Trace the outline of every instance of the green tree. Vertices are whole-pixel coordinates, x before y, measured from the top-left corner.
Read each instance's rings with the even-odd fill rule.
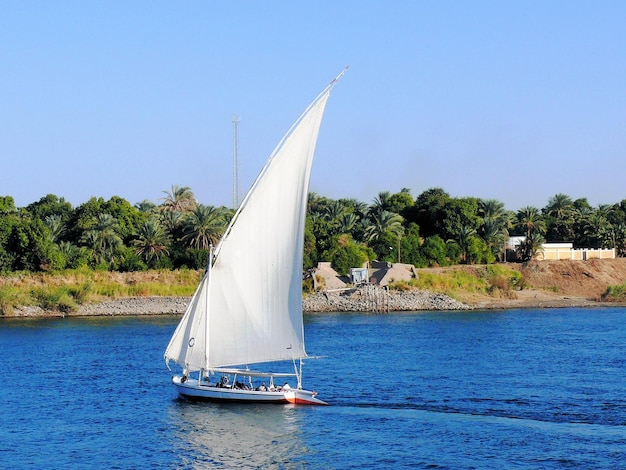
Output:
[[[346,208],[340,201],[335,201],[330,204],[326,205],[323,214],[323,219],[327,222],[330,235],[336,235],[342,232],[342,226],[341,219],[348,215]]]
[[[59,252],[62,254],[66,261],[66,268],[71,268],[75,269],[80,267],[84,267],[88,265],[89,254],[85,247],[80,247],[66,241],[61,241],[58,245]]]
[[[529,261],[538,254],[541,250],[542,245],[545,241],[544,237],[539,231],[535,230],[530,232],[521,243],[517,246],[516,250],[519,258],[523,261]]]
[[[482,223],[482,218],[478,215],[480,199],[475,198],[453,198],[446,202],[441,211],[442,220],[440,222],[440,235],[445,239],[456,239],[456,236],[463,230],[463,227],[477,231]]]
[[[329,260],[334,269],[341,275],[350,275],[350,268],[355,268],[363,266],[368,260],[368,253],[366,249],[354,242],[351,236],[347,234],[343,234],[332,238],[331,249],[325,253],[325,259]]]
[[[226,225],[225,211],[221,208],[199,204],[188,216],[185,220],[182,239],[192,248],[204,250],[208,250],[211,245],[216,245],[224,232]]]
[[[54,217],[59,219],[64,224],[70,217],[73,209],[71,204],[62,197],[60,198],[53,194],[48,194],[36,202],[29,204],[26,208],[27,211],[35,217],[45,221],[47,217]]]
[[[63,234],[65,230],[65,226],[61,216],[57,214],[45,216],[44,223],[48,227],[50,234],[50,238],[53,243],[59,243]]]
[[[403,220],[400,215],[384,210],[380,211],[372,210],[368,219],[369,223],[365,229],[365,238],[380,260],[397,261],[401,238],[404,232],[404,228],[402,224]]]
[[[11,213],[16,211],[14,200],[11,196],[1,196],[0,199],[0,214],[6,214]]]
[[[158,208],[156,204],[151,201],[147,200],[144,200],[137,203],[134,206],[138,211],[147,213],[151,213],[156,212]]]
[[[192,191],[189,187],[176,185],[172,185],[171,191],[163,191],[165,196],[162,200],[161,208],[166,211],[183,212],[192,212],[196,207],[197,203],[194,195]]]
[[[442,238],[437,235],[425,238],[422,248],[422,257],[428,262],[429,266],[445,266],[449,265],[448,254],[448,248]]]
[[[480,201],[479,213],[483,219],[482,224],[478,231],[479,234],[493,255],[495,260],[496,256],[500,255],[502,260],[504,260],[504,245],[509,236],[509,229],[513,226],[514,214],[510,211],[505,210],[504,204],[494,199],[489,199]]]
[[[136,252],[144,261],[148,267],[155,267],[158,260],[169,253],[168,246],[171,240],[157,218],[153,217],[145,221],[143,225],[138,229],[137,237],[132,243],[135,248]]]
[[[34,271],[63,269],[65,261],[53,244],[50,235],[49,231],[45,225],[40,219],[34,218],[27,214],[23,214],[13,225],[5,247],[8,251],[12,253],[12,263],[11,270],[19,270]]]
[[[421,239],[418,225],[414,223],[410,223],[406,230],[405,234],[401,239],[400,247],[401,257],[401,261],[404,263],[412,264],[419,267],[423,267],[427,266],[427,262],[423,258],[421,250]]]
[[[530,206],[526,206],[518,211],[517,216],[517,227],[521,230],[525,237],[525,241],[520,244],[517,249],[518,255],[523,261],[527,261],[533,258],[541,248],[541,245],[545,240],[543,236],[546,230],[546,224],[540,212],[537,208]]]
[[[92,228],[86,231],[81,239],[82,243],[90,249],[94,266],[105,265],[109,269],[113,269],[114,264],[118,257],[119,251],[123,246],[123,242],[118,232],[119,228],[119,224],[115,218],[109,214],[105,213],[98,216]]]
[[[575,224],[577,213],[574,203],[569,196],[560,193],[550,198],[547,205],[542,211],[545,215],[546,229],[546,239],[549,241],[573,241],[575,236]]]
[[[370,209],[375,212],[379,212],[386,211],[390,212],[391,200],[391,193],[388,191],[384,191],[379,193],[377,197],[374,200],[372,205]]]
[[[464,249],[464,257],[466,263],[471,264],[479,263],[480,264],[490,264],[495,261],[495,257],[490,248],[484,240],[477,236],[473,235],[466,241],[466,245]]]
[[[409,210],[405,211],[408,223],[415,222],[420,228],[420,232],[425,238],[442,233],[442,222],[445,216],[444,212],[444,208],[451,197],[442,188],[432,188],[423,192],[416,198],[415,205]]]
[[[313,223],[311,217],[307,217],[305,223],[304,244],[303,265],[303,269],[307,270],[315,267],[318,263],[318,254],[316,248],[316,237],[313,231]]]
[[[66,228],[64,240],[70,242],[75,245],[80,245],[82,238],[87,231],[93,230],[97,223],[99,215],[105,213],[104,206],[105,202],[103,198],[92,197],[86,202],[76,207],[70,215],[66,223]]]
[[[122,238],[125,244],[129,244],[134,237],[138,229],[144,222],[147,218],[148,214],[141,212],[126,200],[118,196],[113,196],[102,205],[102,211],[116,219],[118,226],[117,231]]]
[[[380,211],[371,211],[369,218],[369,223],[366,228],[365,232],[366,240],[370,241],[375,241],[387,232],[389,232],[399,237],[403,234],[404,229],[402,224],[403,220],[399,214],[392,213],[385,210]]]
[[[406,212],[408,208],[412,208],[415,204],[413,197],[411,196],[410,189],[404,188],[399,192],[394,194],[389,197],[386,210],[395,213],[402,215]]]
[[[474,228],[467,226],[461,226],[456,236],[453,240],[457,242],[461,250],[461,260],[465,262],[475,262],[474,260],[468,259],[468,251],[471,243],[475,243],[475,238],[476,231]]]
[[[534,232],[541,234],[545,233],[546,225],[540,212],[536,207],[528,206],[519,210],[517,214],[517,226],[521,229],[525,236],[530,237]]]

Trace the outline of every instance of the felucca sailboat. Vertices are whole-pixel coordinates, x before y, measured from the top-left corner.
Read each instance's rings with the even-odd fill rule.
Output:
[[[293,125],[272,153],[235,214],[215,250],[211,250],[206,271],[168,345],[164,355],[168,368],[170,360],[180,365],[182,373],[171,378],[180,395],[191,399],[225,401],[306,404],[327,404],[302,386],[302,360],[306,358],[302,309],[302,272],[304,231],[310,174],[321,121],[330,92],[344,70],[315,99]],[[276,368],[281,361],[290,361],[294,372],[252,370],[249,365],[262,364]]]

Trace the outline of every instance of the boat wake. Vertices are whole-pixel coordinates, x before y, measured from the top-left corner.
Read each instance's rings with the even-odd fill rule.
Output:
[[[577,410],[566,406],[542,403],[535,403],[530,400],[526,400],[514,398],[502,400],[482,399],[472,398],[463,403],[390,402],[332,403],[333,408],[340,408],[349,413],[355,412],[360,413],[365,409],[371,414],[397,412],[392,414],[410,419],[427,416],[454,417],[458,419],[478,420],[523,425],[545,426],[550,425],[573,427],[596,427],[606,429],[615,428],[620,435],[626,436],[626,422],[621,418],[626,410],[626,402],[602,404],[601,410],[581,409]],[[483,406],[466,406],[468,403],[477,403]],[[617,409],[621,411],[612,412]]]

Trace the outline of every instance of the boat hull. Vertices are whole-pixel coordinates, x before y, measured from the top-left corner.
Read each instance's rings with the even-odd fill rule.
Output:
[[[218,387],[200,382],[196,379],[189,378],[185,382],[181,382],[180,376],[173,376],[172,381],[180,395],[191,400],[218,402],[259,403],[274,404],[322,405],[328,404],[316,397],[316,393],[311,391],[300,389],[291,389],[283,391],[268,391],[248,390],[233,388]]]

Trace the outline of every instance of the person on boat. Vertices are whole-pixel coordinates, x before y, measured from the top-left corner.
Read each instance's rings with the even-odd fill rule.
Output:
[[[264,382],[256,389],[259,391],[267,391],[267,388],[265,383]]]
[[[285,383],[282,388],[283,391],[287,391],[291,389],[290,385],[286,382]]]

